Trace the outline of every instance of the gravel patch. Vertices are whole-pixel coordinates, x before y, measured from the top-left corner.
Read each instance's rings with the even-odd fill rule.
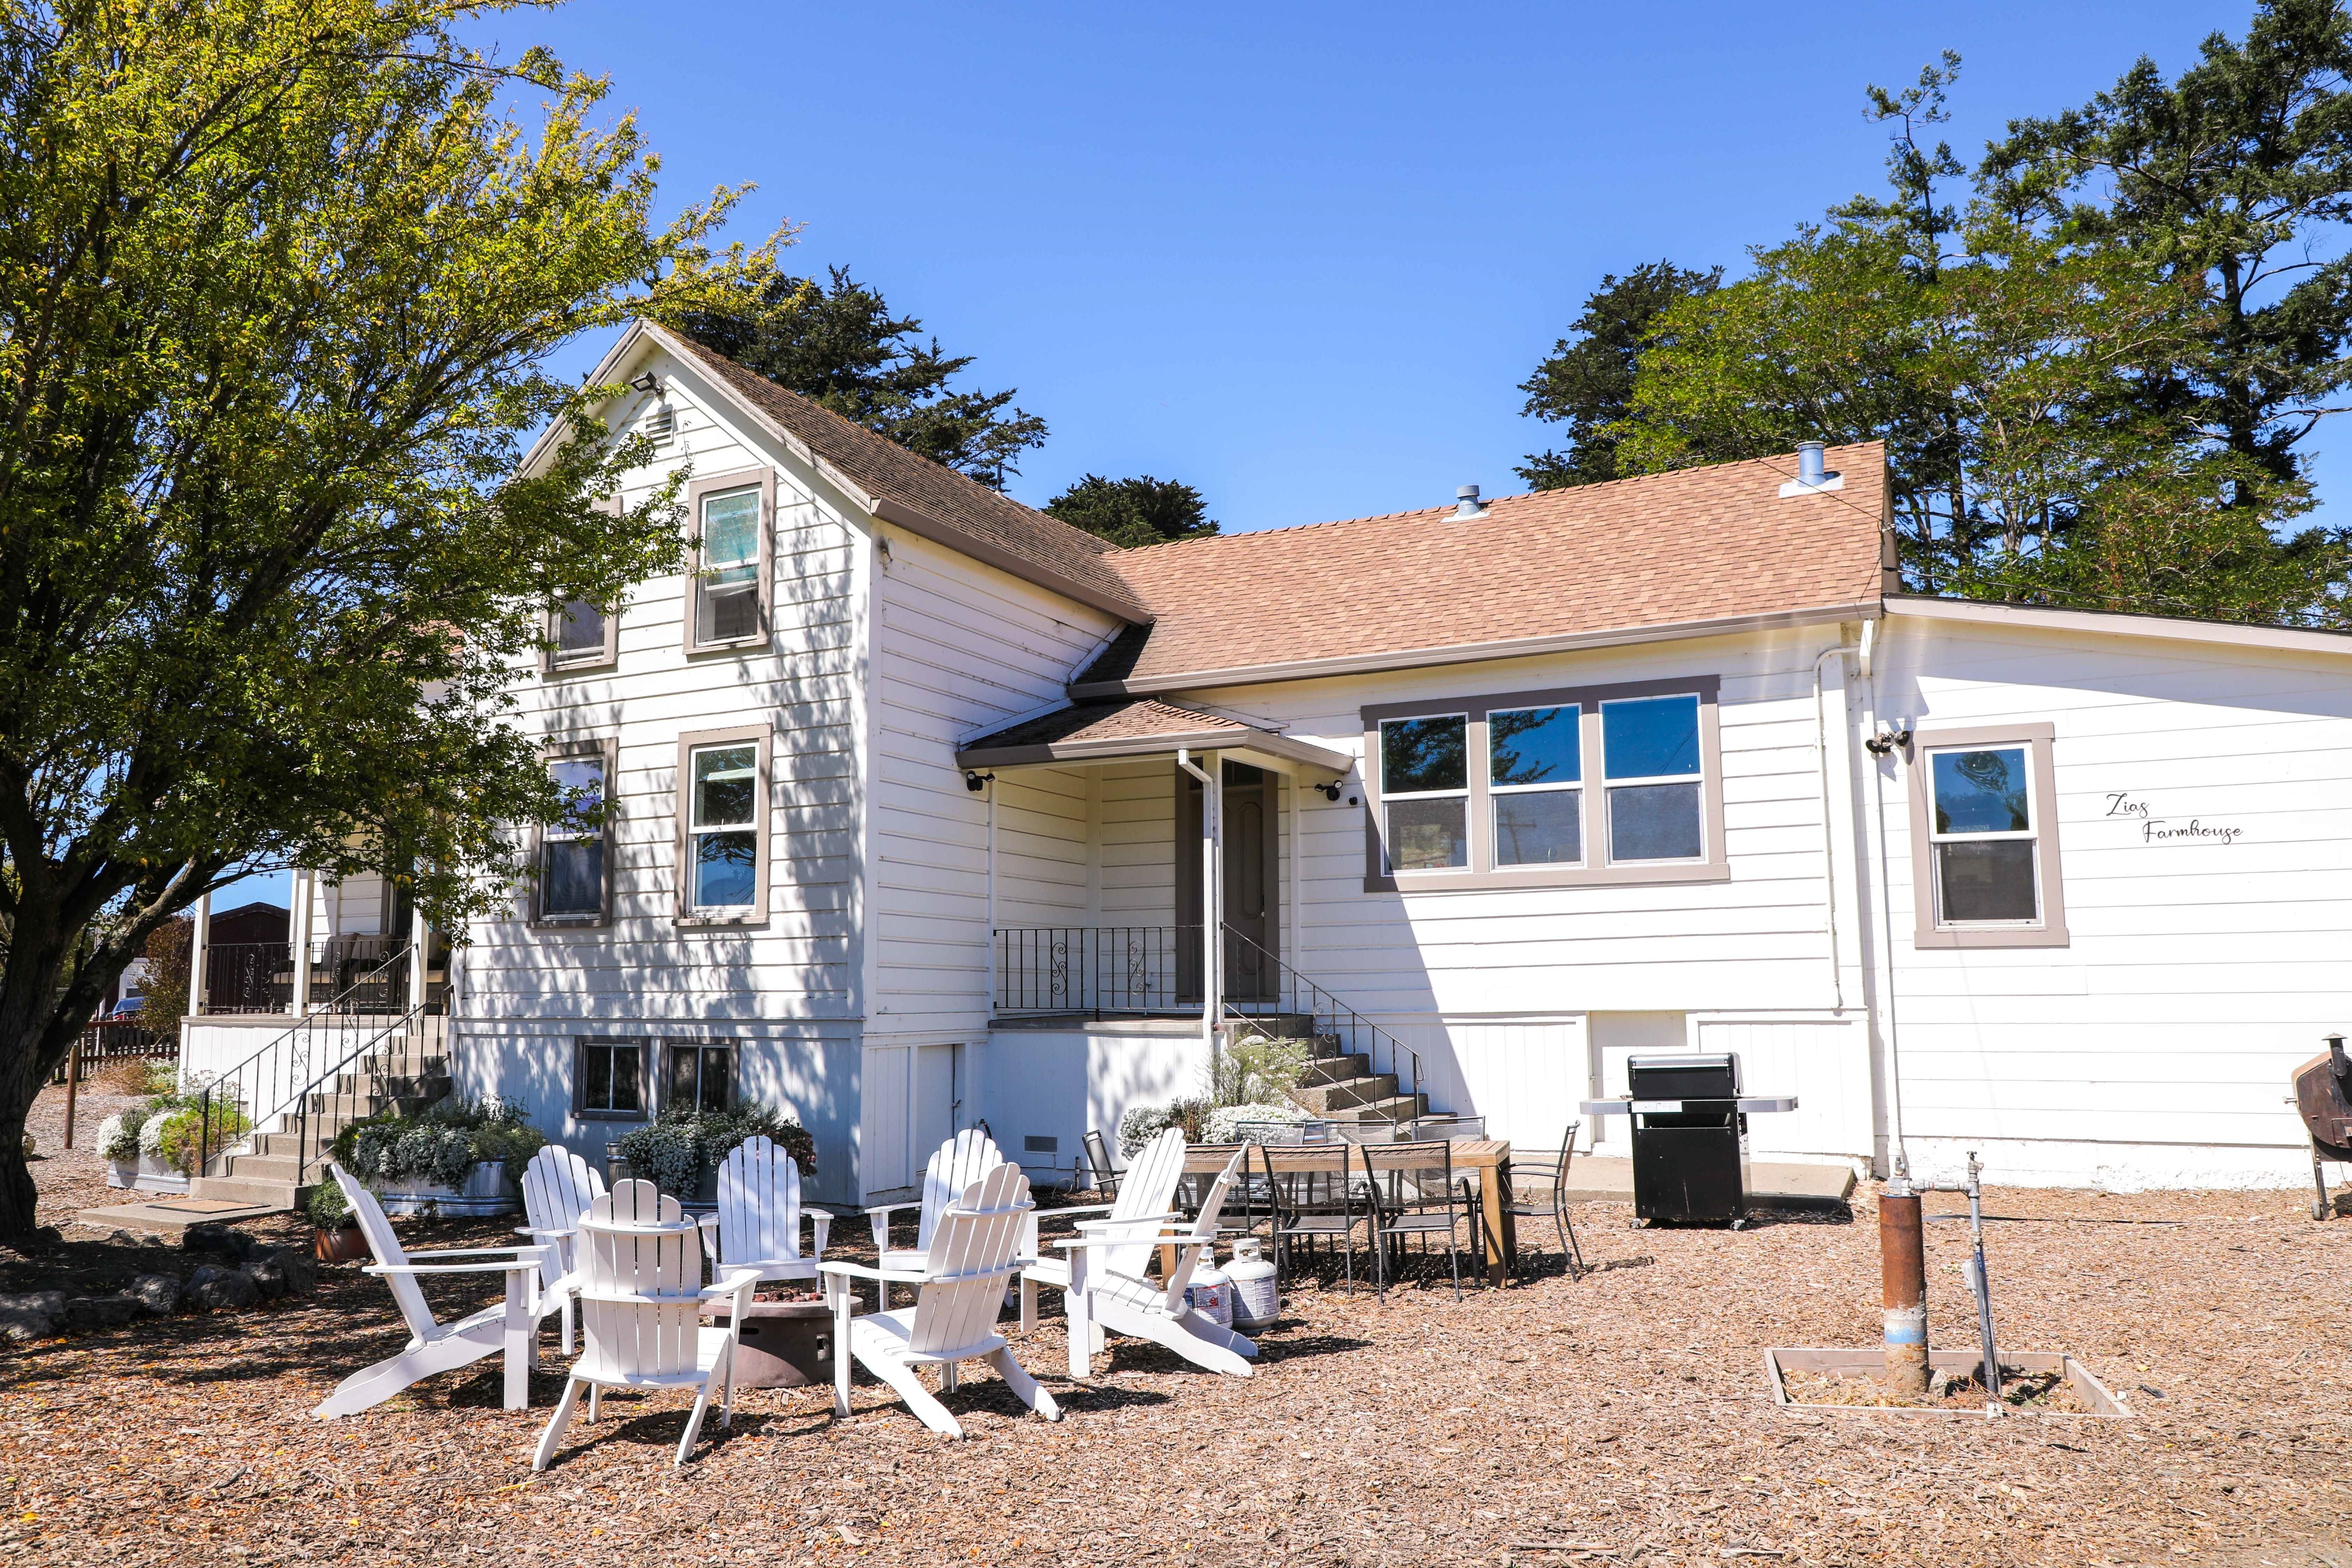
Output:
[[[36,1345],[0,1359],[0,1551],[24,1562],[194,1563],[1294,1564],[1592,1563],[2352,1564],[2346,1548],[2352,1350],[2340,1328],[2352,1223],[2315,1224],[2294,1193],[2094,1195],[2001,1191],[1988,1207],[2032,1221],[1994,1226],[1988,1252],[2005,1344],[2075,1352],[2141,1414],[2120,1423],[1777,1410],[1760,1360],[1767,1345],[1871,1345],[1878,1330],[1875,1221],[1768,1221],[1747,1232],[1629,1229],[1623,1205],[1585,1205],[1578,1216],[1595,1273],[1570,1281],[1549,1256],[1521,1287],[1452,1299],[1442,1274],[1388,1298],[1294,1287],[1254,1380],[1218,1379],[1126,1341],[1084,1385],[1066,1381],[1059,1317],[1014,1348],[1068,1412],[1058,1425],[1032,1418],[981,1368],[949,1400],[971,1436],[961,1445],[931,1436],[875,1384],[859,1382],[848,1420],[835,1421],[824,1389],[741,1393],[735,1424],[681,1473],[668,1468],[690,1396],[608,1397],[600,1423],[575,1422],[554,1468],[534,1479],[528,1456],[561,1386],[551,1328],[530,1412],[501,1411],[495,1358],[345,1423],[314,1423],[305,1412],[342,1376],[404,1341],[383,1285],[348,1268],[322,1268],[318,1296],[233,1313],[175,1317]],[[1966,1227],[1929,1227],[1931,1333],[1958,1345],[1973,1331],[1958,1273]],[[488,1244],[501,1224],[404,1222],[415,1246]],[[436,1285],[444,1316],[488,1300],[494,1285]]]

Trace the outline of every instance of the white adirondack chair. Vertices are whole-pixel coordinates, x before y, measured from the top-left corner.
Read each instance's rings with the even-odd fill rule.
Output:
[[[404,1252],[373,1194],[331,1160],[326,1169],[341,1188],[375,1259],[364,1271],[384,1277],[412,1338],[401,1353],[348,1376],[311,1414],[324,1420],[356,1414],[384,1402],[425,1377],[462,1368],[494,1352],[504,1352],[504,1406],[521,1409],[528,1405],[528,1374],[536,1359],[537,1325],[545,1308],[536,1289],[544,1267],[544,1248],[537,1246],[442,1249],[413,1255]],[[419,1275],[504,1274],[505,1300],[446,1325],[436,1321],[416,1281]],[[477,1261],[442,1262],[449,1258],[471,1258]]]
[[[1071,1280],[1066,1291],[1071,1376],[1089,1377],[1091,1355],[1103,1331],[1144,1339],[1169,1348],[1198,1366],[1231,1375],[1250,1376],[1257,1348],[1253,1341],[1206,1318],[1187,1304],[1184,1290],[1197,1267],[1212,1254],[1226,1194],[1247,1152],[1239,1151],[1212,1184],[1192,1226],[1170,1230],[1158,1222],[1119,1226],[1108,1221],[1085,1223],[1081,1238],[1056,1242],[1069,1252]],[[1144,1273],[1153,1248],[1174,1247],[1177,1258],[1161,1281]]]
[[[693,1447],[715,1391],[721,1392],[722,1426],[730,1426],[734,1353],[757,1278],[751,1269],[733,1271],[708,1289],[701,1288],[702,1259],[696,1224],[684,1218],[678,1203],[646,1181],[625,1181],[590,1205],[578,1227],[579,1299],[584,1351],[570,1371],[563,1394],[533,1454],[532,1469],[547,1468],[585,1386],[589,1391],[589,1419],[593,1422],[604,1386],[643,1388],[698,1386],[699,1391],[673,1464],[682,1466]],[[699,1326],[705,1304],[724,1304],[730,1315],[726,1328]]]
[[[887,1272],[919,1271],[928,1255],[939,1215],[975,1182],[1006,1161],[988,1133],[975,1128],[963,1131],[940,1146],[926,1166],[919,1200],[866,1208],[881,1268]],[[907,1208],[919,1209],[917,1240],[913,1249],[893,1249],[889,1242],[890,1215]],[[878,1306],[888,1307],[888,1286],[886,1282],[877,1289]]]
[[[543,1146],[526,1165],[521,1184],[528,1224],[517,1230],[545,1248],[541,1287],[543,1316],[548,1308],[561,1310],[561,1350],[567,1358],[573,1353],[576,1289],[574,1237],[579,1219],[593,1200],[606,1193],[604,1179],[583,1157],[556,1143]]]
[[[1130,1228],[1143,1224],[1155,1226],[1181,1217],[1172,1207],[1176,1189],[1182,1176],[1188,1144],[1181,1129],[1170,1128],[1139,1152],[1122,1176],[1114,1203],[1078,1205],[1053,1210],[1055,1217],[1088,1215],[1108,1215],[1106,1221],[1079,1221],[1080,1231],[1113,1226]],[[1019,1321],[1024,1333],[1034,1331],[1037,1321],[1037,1303],[1041,1287],[1069,1290],[1072,1267],[1067,1257],[1045,1257],[1037,1245],[1034,1215],[1024,1251],[1035,1260],[1022,1270]]]
[[[1000,1163],[936,1215],[919,1270],[877,1269],[838,1262],[821,1264],[835,1317],[835,1414],[847,1416],[851,1356],[895,1390],[924,1425],[952,1438],[964,1435],[957,1420],[922,1387],[914,1368],[925,1364],[939,1365],[942,1394],[956,1389],[958,1363],[974,1359],[989,1361],[1024,1405],[1050,1420],[1060,1419],[1059,1407],[1014,1359],[1004,1339],[993,1331],[1034,1211],[1026,1177],[1016,1165]],[[918,1288],[914,1308],[854,1317],[854,1278],[904,1282]]]
[[[802,1205],[800,1174],[793,1160],[764,1135],[756,1135],[730,1151],[718,1172],[716,1227],[719,1247],[714,1265],[724,1270],[751,1269],[759,1280],[814,1279],[834,1216],[829,1211]],[[800,1230],[804,1215],[814,1228],[814,1247],[805,1257],[800,1251]]]

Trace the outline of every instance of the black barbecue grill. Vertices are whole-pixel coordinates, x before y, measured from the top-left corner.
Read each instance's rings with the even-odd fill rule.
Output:
[[[1632,1116],[1633,1169],[1636,1213],[1639,1219],[1743,1224],[1748,1216],[1747,1119],[1749,1113],[1795,1110],[1796,1098],[1742,1096],[1738,1058],[1727,1054],[1633,1058],[1628,1062],[1629,1094],[1622,1100],[1586,1102],[1586,1115],[1623,1113]]]

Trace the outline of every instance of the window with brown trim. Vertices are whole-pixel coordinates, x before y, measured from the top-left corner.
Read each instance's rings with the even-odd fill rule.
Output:
[[[677,777],[677,915],[682,923],[751,925],[765,921],[768,894],[771,731],[765,725],[688,733],[680,737]]]
[[[732,1049],[725,1044],[689,1041],[664,1043],[663,1110],[673,1114],[683,1110],[724,1111],[732,1107]]]
[[[539,828],[533,845],[533,921],[548,927],[581,927],[604,925],[611,918],[615,742],[605,739],[556,742],[544,747],[541,753],[553,781],[565,791],[571,806],[562,819]]]
[[[772,589],[774,481],[772,469],[745,470],[695,482],[688,487],[687,503],[696,557],[687,583],[685,648],[688,654],[754,647],[767,640]]]
[[[1916,944],[1926,949],[2067,946],[2054,786],[2054,725],[2033,723],[1915,733],[1909,753]]]
[[[1475,887],[1604,885],[1726,879],[1716,677],[1376,705],[1365,708],[1367,891]]]
[[[652,1115],[648,1060],[652,1042],[646,1038],[577,1037],[575,1040],[572,1107],[574,1116],[583,1120],[646,1120]]]
[[[541,658],[541,674],[553,676],[609,668],[617,662],[619,606],[603,606],[583,598],[572,600],[549,613],[544,632],[546,644]],[[612,496],[591,502],[593,510],[616,517],[624,510],[620,497]]]

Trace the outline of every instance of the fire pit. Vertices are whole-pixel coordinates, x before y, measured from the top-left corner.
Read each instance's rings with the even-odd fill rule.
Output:
[[[830,1383],[835,1375],[832,1314],[823,1300],[754,1300],[747,1310],[738,1351],[734,1380],[737,1387],[787,1388]],[[723,1311],[714,1314],[716,1323],[726,1325],[730,1315]]]

